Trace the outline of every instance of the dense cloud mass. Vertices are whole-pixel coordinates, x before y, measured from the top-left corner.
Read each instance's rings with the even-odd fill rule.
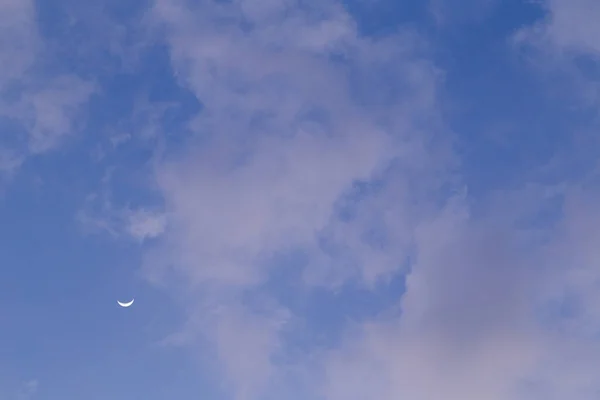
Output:
[[[154,16],[165,25],[173,64],[206,108],[193,127],[205,133],[201,143],[183,160],[174,161],[158,174],[172,220],[173,249],[168,249],[180,273],[209,288],[207,297],[224,295],[235,304],[245,289],[261,285],[270,273],[269,257],[299,248],[308,255],[303,285],[338,285],[354,278],[369,286],[393,273],[406,273],[406,291],[398,298],[400,317],[372,321],[340,346],[319,354],[323,377],[315,377],[315,391],[328,399],[420,399],[443,398],[484,399],[593,398],[597,388],[591,366],[596,358],[597,344],[579,328],[595,303],[584,287],[597,279],[594,272],[574,259],[584,243],[576,239],[562,252],[566,238],[586,228],[576,221],[579,207],[564,208],[562,221],[549,228],[555,233],[535,241],[540,229],[525,221],[535,209],[507,210],[500,199],[481,215],[473,215],[467,190],[455,172],[449,133],[440,123],[436,92],[441,78],[415,33],[402,30],[389,37],[373,39],[361,36],[349,15],[335,2],[312,3],[305,8],[287,2],[204,4],[190,14],[180,3],[157,2]],[[252,368],[240,369],[246,351],[219,353],[234,382],[239,382],[238,398],[250,398],[282,378],[273,357],[286,350],[277,321],[279,306],[271,316],[254,316],[251,310],[221,313],[211,334],[225,349],[241,343],[258,351]],[[584,46],[562,24],[577,20],[565,14],[579,12],[572,5],[550,4],[554,9],[545,34],[559,45]],[[565,291],[577,292],[578,312],[565,332],[561,314],[544,322],[539,309],[564,302]],[[339,216],[340,201],[352,202],[354,216],[346,219]],[[587,271],[588,278],[577,283],[569,281],[575,267]],[[378,186],[351,197],[357,182]],[[575,189],[568,184],[559,195],[569,199]],[[249,328],[227,330],[232,322]],[[538,203],[553,200],[536,193]]]
[[[499,1],[469,1],[468,12],[445,0],[430,0],[413,22],[397,22],[393,29],[369,30],[363,17],[384,4],[318,0],[158,0],[136,3],[136,12],[107,3],[95,25],[74,5],[66,4],[65,21],[93,38],[84,50],[75,39],[66,46],[78,55],[69,65],[51,50],[60,47],[60,36],[44,23],[38,2],[0,0],[0,122],[7,133],[0,138],[0,173],[13,177],[48,154],[82,146],[93,161],[89,177],[78,180],[80,209],[72,214],[86,232],[107,232],[114,242],[135,248],[144,280],[169,295],[184,317],[181,323],[168,322],[160,343],[174,353],[182,346],[202,367],[223,399],[424,400],[438,399],[489,400],[596,400],[600,391],[600,270],[595,259],[600,235],[597,166],[598,55],[600,6],[591,0],[546,0],[537,11],[540,16],[501,31],[496,13],[509,13]],[[484,55],[495,59],[477,44],[456,45],[471,26],[484,26],[502,51],[517,83],[501,82],[501,72],[482,73]],[[153,90],[140,71],[167,71],[169,83]],[[197,398],[201,394],[181,389],[183,398]],[[144,86],[131,96],[123,87]],[[37,379],[28,399],[40,392]],[[124,110],[124,97],[134,105]],[[116,9],[128,18],[110,15]],[[481,113],[469,115],[469,106]]]

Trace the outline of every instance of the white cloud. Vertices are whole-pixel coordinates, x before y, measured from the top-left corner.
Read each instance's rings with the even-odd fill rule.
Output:
[[[336,63],[321,54],[323,50],[292,41],[286,48],[272,47],[271,39],[281,35],[263,36],[263,24],[242,36],[238,34],[236,25],[222,29],[220,17],[244,10],[245,2],[230,6],[208,3],[197,13],[184,12],[173,2],[157,2],[156,15],[167,21],[174,66],[205,107],[193,128],[204,135],[185,159],[167,165],[159,173],[159,183],[181,229],[192,242],[193,253],[206,249],[206,257],[224,265],[208,266],[192,273],[211,278],[211,274],[240,278],[247,272],[257,279],[256,273],[238,262],[238,258],[250,263],[285,246],[309,246],[317,232],[331,223],[334,204],[352,187],[353,182],[381,175],[393,159],[405,169],[435,169],[424,147],[432,133],[417,131],[411,118],[435,117],[431,109],[437,72],[423,59],[419,58],[408,34],[379,42],[357,38],[348,16],[334,3],[319,3],[311,13],[292,5],[279,25],[294,30],[292,35],[314,26],[313,19],[347,21],[345,44],[340,55],[349,59]],[[384,90],[390,91],[390,83],[406,93],[392,99],[391,105],[381,105]],[[322,33],[321,40],[336,47],[340,39]],[[358,94],[369,103],[362,106],[356,102]],[[389,76],[389,82],[379,81],[379,73]],[[231,274],[227,272],[229,268],[241,269]],[[298,27],[294,25],[298,19],[305,22]],[[232,257],[227,262],[220,257]]]
[[[23,157],[15,152],[5,148],[0,148],[0,170],[5,176],[10,177],[21,165],[23,161]]]
[[[544,338],[536,335],[535,322],[531,317],[528,295],[535,292],[538,284],[532,277],[531,265],[524,263],[526,258],[519,254],[515,233],[500,220],[477,221],[473,219],[462,201],[458,200],[440,214],[421,224],[416,231],[416,260],[407,279],[406,291],[401,300],[401,318],[397,321],[382,321],[365,330],[364,335],[358,342],[341,349],[339,355],[334,353],[328,371],[327,398],[332,400],[345,398],[366,400],[370,391],[375,390],[379,399],[410,398],[418,400],[438,397],[499,400],[518,399],[520,379],[526,379],[537,361]],[[379,371],[361,389],[358,378],[356,386],[349,384],[348,374],[361,375],[370,364]]]
[[[140,241],[142,241],[146,239],[155,238],[163,234],[166,228],[167,219],[165,215],[161,213],[144,210],[134,210],[128,215],[126,228],[130,235]]]
[[[19,391],[17,395],[17,399],[20,400],[26,400],[34,398],[38,390],[39,382],[35,378],[24,383],[22,388]]]
[[[181,1],[157,1],[154,14],[158,24],[166,30],[174,67],[182,84],[191,89],[205,108],[191,126],[199,135],[182,158],[171,158],[157,169],[158,186],[164,196],[170,228],[160,249],[149,258],[148,273],[153,279],[174,272],[187,282],[193,314],[205,312],[207,304],[225,304],[225,310],[215,316],[214,323],[190,324],[187,330],[199,330],[216,343],[222,363],[239,399],[254,398],[273,384],[281,376],[271,360],[278,354],[281,324],[265,322],[279,319],[280,307],[259,314],[242,305],[242,294],[263,284],[271,272],[272,256],[297,249],[305,251],[311,260],[305,276],[307,284],[337,285],[354,277],[369,285],[403,267],[412,242],[409,232],[423,215],[430,213],[446,174],[445,168],[453,162],[444,139],[437,134],[440,128],[434,102],[439,73],[425,58],[426,47],[414,33],[406,32],[378,40],[359,37],[352,19],[337,2],[310,2],[304,8],[293,2],[262,2],[259,9],[244,1],[230,3],[204,2],[198,10],[188,10]],[[338,205],[347,196],[357,196],[359,200],[347,200],[355,215],[349,222],[338,219]],[[322,250],[319,237],[350,253],[346,258]],[[354,183],[374,181],[373,193],[355,192]],[[253,368],[246,368],[242,358],[256,357]],[[381,237],[375,241],[369,237],[375,230]],[[243,33],[241,23],[250,24]]]
[[[38,46],[36,28],[34,20],[35,7],[33,0],[2,0],[0,3],[0,31],[1,35],[0,44],[0,61],[3,66],[0,76],[0,88],[13,79],[17,79],[23,75],[33,63]]]
[[[77,212],[76,217],[82,229],[88,233],[107,233],[116,238],[123,238],[141,243],[148,239],[153,239],[162,235],[167,228],[168,218],[161,210],[139,207],[135,208],[128,206],[115,205],[112,200],[110,191],[104,186],[99,192],[88,195],[84,207]],[[108,185],[115,170],[111,170],[104,176],[104,184]]]
[[[419,226],[416,233],[416,261],[407,279],[406,291],[401,300],[401,318],[373,322],[331,354],[326,365],[325,399],[365,399],[374,394],[379,399],[411,398],[416,400],[442,397],[459,399],[526,400],[575,398],[585,400],[595,399],[600,388],[600,375],[594,366],[600,359],[597,291],[600,274],[595,262],[597,237],[596,220],[599,210],[594,203],[597,193],[571,186],[564,193],[567,205],[543,241],[530,241],[537,229],[522,222],[533,214],[521,205],[515,214],[513,202],[499,208],[497,202],[482,218],[471,215],[465,203],[460,200],[437,216]],[[544,207],[546,200],[539,189],[538,208]],[[508,200],[516,194],[500,193],[498,198]],[[527,205],[528,199],[521,197],[518,204]],[[572,309],[564,315],[565,306]]]
[[[560,89],[564,98],[570,98],[575,97],[577,107],[591,107],[597,109],[600,102],[600,86],[595,72],[585,71],[577,64],[585,57],[589,65],[596,65],[600,60],[600,29],[596,22],[600,16],[600,6],[598,2],[587,0],[576,0],[572,1],[558,0],[547,0],[539,3],[545,8],[546,16],[531,26],[526,26],[515,33],[513,40],[521,50],[521,52],[534,68],[535,72],[540,74],[555,86],[566,77],[567,83]]]
[[[21,79],[32,65],[37,50],[36,29],[33,17],[35,11],[33,1],[3,0],[0,3],[0,62],[3,66],[0,72],[0,96],[5,97],[5,92],[10,85]],[[17,167],[22,163],[22,156],[13,149],[2,147],[0,153],[0,171],[4,174],[12,175]],[[4,100],[0,98],[0,114],[4,114],[6,105]]]
[[[75,76],[69,75],[47,75],[43,70],[44,60],[42,56],[44,40],[39,36],[35,19],[36,15],[35,2],[27,0],[21,1],[3,0],[0,3],[0,61],[3,66],[0,76],[0,118],[16,123],[15,132],[5,132],[2,143],[2,154],[12,154],[9,162],[3,162],[4,170],[14,171],[28,155],[42,153],[55,148],[64,137],[76,129],[76,122],[82,107],[93,92],[94,86]]]
[[[495,7],[499,4],[499,0],[467,0],[463,2],[458,6],[454,2],[446,0],[429,0],[429,9],[433,17],[438,24],[446,27],[466,22],[482,22],[491,14]]]
[[[560,0],[549,0],[544,3],[548,12],[546,19],[538,29],[542,29],[543,32],[552,43],[562,50],[572,50],[588,52],[596,52],[600,51],[600,45],[598,41],[600,37],[600,28],[596,22],[600,12],[600,4],[592,0],[576,0],[572,1]]]
[[[190,317],[185,331],[173,338],[192,340],[202,334],[215,344],[222,365],[238,399],[263,398],[286,370],[273,360],[286,351],[282,331],[291,311],[276,303],[259,312],[245,303],[273,271],[273,256],[300,249],[309,259],[301,285],[333,287],[355,279],[367,286],[405,269],[409,257],[411,264],[404,295],[398,301],[402,315],[370,322],[333,351],[308,355],[297,362],[309,370],[312,396],[320,392],[327,399],[423,399],[441,398],[501,400],[594,399],[598,377],[592,366],[599,360],[595,334],[597,268],[593,264],[597,207],[593,191],[583,191],[581,205],[556,212],[558,221],[539,228],[530,221],[556,190],[572,199],[576,190],[568,184],[503,192],[475,206],[453,170],[456,161],[437,111],[436,90],[441,75],[427,59],[426,45],[413,33],[401,32],[382,40],[360,37],[349,14],[335,1],[309,2],[304,9],[294,2],[201,2],[198,9],[187,9],[187,2],[158,0],[153,11],[154,22],[164,31],[179,82],[194,92],[205,108],[190,127],[197,135],[184,153],[157,165],[157,185],[164,198],[168,227],[162,242],[149,253],[146,271],[156,281],[174,274],[186,284],[171,289],[186,296]],[[552,302],[562,305],[566,293],[577,293],[578,314],[572,318],[561,315]],[[154,222],[130,233],[162,231],[165,221]],[[355,184],[368,182],[369,189],[357,190]],[[341,219],[338,212],[346,207],[350,216]]]
[[[29,151],[33,154],[43,153],[56,147],[66,135],[72,133],[81,106],[86,102],[93,91],[92,85],[76,77],[70,76],[61,76],[52,80],[49,85],[25,95],[22,99],[14,108],[15,113],[11,116],[21,119],[29,133]]]

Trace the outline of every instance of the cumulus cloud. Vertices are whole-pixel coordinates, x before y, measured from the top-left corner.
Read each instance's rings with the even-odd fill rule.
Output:
[[[200,324],[187,324],[189,339],[198,330],[216,343],[225,373],[234,384],[236,398],[248,399],[267,394],[288,369],[274,361],[287,352],[279,315],[290,312],[274,297],[260,289],[277,268],[276,257],[300,251],[307,257],[300,284],[334,288],[354,279],[369,287],[404,269],[414,243],[411,233],[421,219],[435,210],[448,182],[452,182],[454,160],[440,124],[435,95],[441,73],[428,61],[426,44],[410,30],[377,40],[360,36],[350,15],[336,2],[309,2],[305,7],[293,2],[276,1],[256,7],[249,1],[228,3],[202,2],[197,10],[180,1],[157,1],[153,13],[156,23],[166,34],[173,65],[182,84],[194,92],[204,108],[190,128],[199,134],[182,157],[169,157],[157,167],[157,178],[169,219],[169,231],[145,267],[153,279],[174,273],[192,285],[187,288],[193,308],[191,314],[205,312],[217,303],[220,311]],[[276,305],[258,312],[246,297],[257,291]],[[245,367],[244,357],[254,360],[251,367]]]
[[[432,171],[440,168],[430,162],[427,148],[437,126],[419,131],[427,118],[436,119],[433,111],[436,71],[419,53],[419,42],[409,33],[377,42],[358,37],[349,16],[334,2],[325,2],[307,10],[279,1],[259,13],[244,2],[229,5],[207,2],[195,13],[187,11],[176,2],[157,2],[155,14],[164,21],[172,49],[173,63],[182,81],[196,93],[204,108],[192,127],[203,134],[184,160],[168,161],[159,171],[158,178],[169,206],[178,211],[173,218],[182,217],[178,224],[211,252],[230,246],[232,251],[224,252],[251,261],[290,245],[310,246],[315,234],[331,223],[334,204],[346,194],[352,195],[353,183],[378,178],[385,180],[390,171],[398,169]],[[346,21],[342,36],[321,32],[318,46],[307,46],[302,36],[303,31],[319,32],[317,28],[334,22]],[[255,27],[241,36],[239,24],[258,18]],[[283,32],[278,35],[264,33],[275,28],[272,17],[281,13],[276,22]],[[220,25],[226,16],[231,17],[230,27]],[[399,95],[388,85],[397,85],[403,94]],[[249,269],[235,262],[231,268]],[[211,274],[211,266],[197,273]],[[273,42],[289,37],[289,41]]]
[[[597,223],[596,191],[570,181],[501,190],[486,198],[473,198],[460,174],[459,155],[452,149],[453,135],[444,125],[436,97],[444,75],[432,64],[427,43],[411,30],[400,30],[385,38],[361,37],[352,16],[336,1],[303,2],[238,0],[233,2],[156,0],[148,18],[164,37],[179,84],[192,91],[204,108],[188,126],[193,134],[185,150],[167,154],[154,164],[157,188],[164,201],[164,212],[118,212],[103,198],[92,200],[103,218],[88,220],[119,236],[128,235],[137,239],[158,238],[146,255],[145,273],[156,282],[175,282],[170,289],[188,303],[189,321],[166,342],[197,346],[201,336],[213,344],[234,399],[295,398],[290,387],[281,387],[294,373],[303,384],[303,394],[330,399],[427,399],[438,398],[512,400],[595,398],[600,380],[593,366],[599,359],[595,308],[598,271],[594,264]],[[335,294],[351,283],[370,291],[397,275],[405,276],[405,290],[387,305],[400,310],[359,322],[344,331],[342,341],[326,348],[316,345],[293,353],[289,328],[310,325],[312,316],[292,308],[273,287],[284,284],[273,277],[288,272],[286,264],[294,265],[295,288],[309,298],[319,289]],[[539,213],[548,207],[550,216],[541,223]]]
[[[381,399],[405,398],[422,399],[444,397],[466,399],[519,400],[577,398],[592,399],[597,396],[599,374],[593,366],[598,361],[597,286],[599,270],[591,259],[590,251],[597,238],[595,221],[598,209],[590,203],[597,195],[594,191],[582,190],[576,185],[547,198],[537,191],[536,208],[541,210],[558,197],[564,201],[555,223],[542,229],[544,237],[541,241],[539,226],[526,222],[536,210],[526,210],[525,190],[519,191],[519,212],[496,206],[488,210],[486,217],[474,216],[462,201],[455,202],[441,213],[420,225],[416,231],[416,260],[408,277],[401,302],[401,318],[374,321],[332,353],[327,369],[325,397],[329,399],[363,399],[374,393]],[[514,196],[504,192],[499,198],[507,200]]]
[[[530,372],[536,365],[545,338],[537,334],[529,297],[541,285],[516,242],[517,232],[500,220],[479,220],[473,217],[463,202],[457,202],[438,215],[420,224],[416,232],[416,260],[407,278],[406,289],[401,301],[401,318],[396,321],[381,321],[365,329],[359,338],[334,352],[328,368],[327,399],[359,399],[368,398],[369,390],[377,390],[378,398],[387,399],[410,397],[416,399],[445,397],[467,399],[521,399],[520,385],[526,384]],[[366,389],[348,382],[360,382],[358,378],[362,373],[373,378]],[[365,374],[374,367],[378,373]]]

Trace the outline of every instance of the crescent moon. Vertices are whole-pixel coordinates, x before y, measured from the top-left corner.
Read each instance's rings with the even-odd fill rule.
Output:
[[[134,301],[134,300],[133,298],[130,302],[126,302],[126,303],[118,301],[117,302],[119,306],[124,307],[128,307],[132,305]]]

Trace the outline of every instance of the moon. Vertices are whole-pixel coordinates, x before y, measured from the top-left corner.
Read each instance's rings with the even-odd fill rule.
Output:
[[[125,308],[131,306],[133,304],[134,300],[135,299],[130,300],[132,301],[126,302],[117,301],[118,305]]]

